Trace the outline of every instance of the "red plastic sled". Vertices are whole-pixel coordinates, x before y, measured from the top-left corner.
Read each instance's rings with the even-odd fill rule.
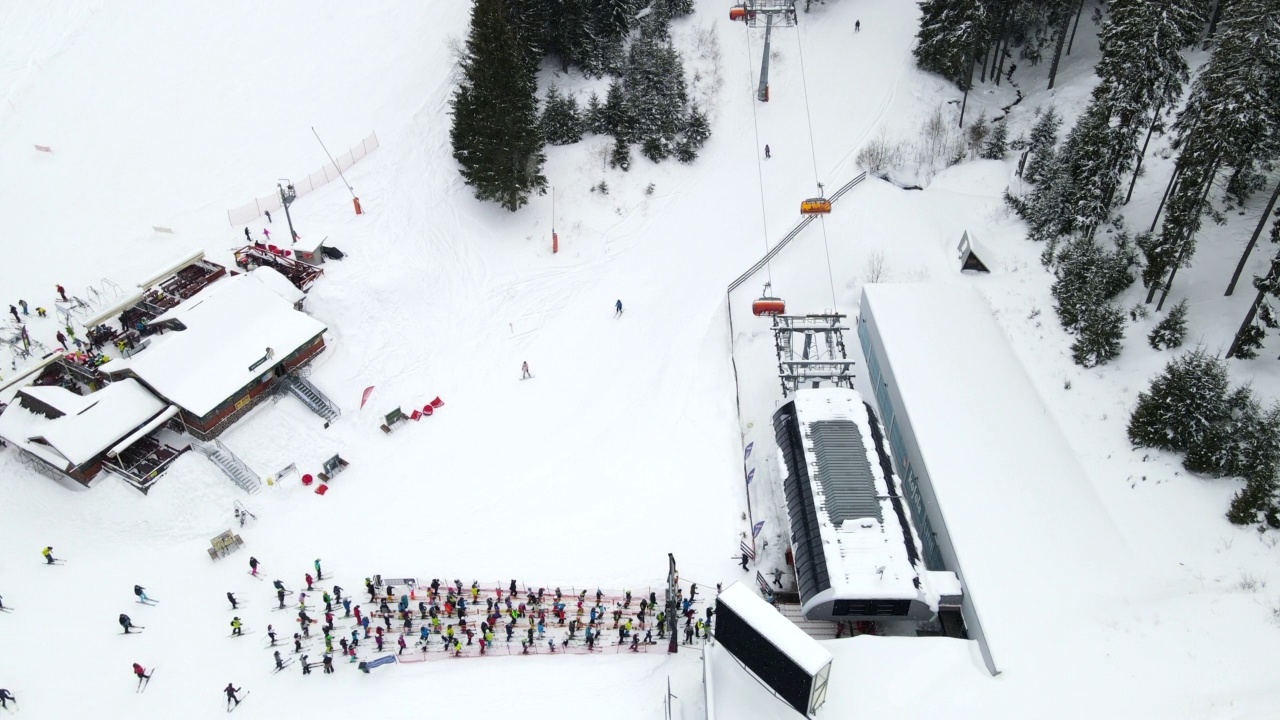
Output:
[[[317,487],[315,491],[316,495],[322,495],[322,496],[326,494],[328,489],[328,485],[321,484]]]
[[[444,404],[443,400],[438,396],[431,401],[430,405],[434,408],[441,408]]]

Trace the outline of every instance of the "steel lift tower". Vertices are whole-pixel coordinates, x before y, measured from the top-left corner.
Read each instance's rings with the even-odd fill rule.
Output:
[[[775,23],[781,27],[794,27],[797,23],[797,13],[795,7],[795,0],[746,0],[741,4],[733,6],[730,10],[730,19],[736,21],[741,20],[751,28],[759,27],[762,16],[766,31],[759,85],[756,98],[763,102],[769,101],[769,90],[768,83],[771,31]]]

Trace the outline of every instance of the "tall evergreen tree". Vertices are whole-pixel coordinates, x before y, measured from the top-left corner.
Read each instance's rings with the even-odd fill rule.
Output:
[[[916,46],[912,51],[921,69],[939,74],[958,85],[962,89],[968,87],[975,55],[984,32],[986,17],[984,5],[977,0],[921,0],[919,4],[922,15]]]
[[[551,83],[547,92],[541,119],[541,128],[546,141],[553,145],[563,145],[575,143],[582,139],[583,131],[583,123],[575,96],[562,94],[555,85]]]
[[[1137,447],[1151,447],[1173,451],[1184,451],[1211,433],[1228,412],[1229,377],[1225,361],[1209,354],[1202,348],[1197,348],[1170,361],[1161,375],[1154,379],[1148,391],[1140,393],[1128,426],[1128,438]]]
[[[980,155],[982,159],[1002,160],[1007,150],[1007,116],[999,119],[992,123],[991,130],[984,142]]]
[[[527,50],[513,25],[513,16],[508,0],[475,0],[465,55],[461,63],[462,77],[452,99],[451,143],[465,183],[473,187],[477,199],[494,201],[513,212],[526,203],[531,192],[542,191],[547,182],[540,170],[545,159],[538,117],[534,69],[526,57]]]
[[[1038,118],[1031,132],[1029,146],[1029,158],[1024,170],[1023,176],[1026,181],[1034,184],[1039,181],[1043,169],[1055,153],[1058,140],[1057,134],[1063,120],[1054,107],[1050,105],[1038,111]]]
[[[1155,120],[1158,113],[1172,106],[1180,97],[1189,72],[1181,53],[1185,40],[1186,13],[1175,4],[1145,0],[1111,0],[1109,18],[1100,31],[1101,59],[1094,70],[1101,80],[1092,92],[1090,103],[1071,132],[1064,152],[1072,159],[1068,167],[1075,209],[1073,226],[1088,232],[1110,219],[1118,200],[1117,189],[1136,163],[1139,137]]]
[[[576,66],[586,71],[591,67],[597,45],[590,29],[591,13],[590,0],[543,0],[548,4],[546,43],[546,52],[559,60],[562,72],[567,72],[571,66]]]
[[[1107,302],[1086,309],[1077,328],[1077,338],[1071,347],[1073,360],[1077,364],[1087,368],[1099,366],[1119,356],[1124,336],[1125,319],[1123,314],[1114,303]]]
[[[626,37],[636,19],[635,17],[642,5],[635,0],[598,0],[593,17],[592,25],[597,35],[602,38],[619,39]]]
[[[1256,187],[1256,171],[1280,154],[1280,104],[1276,100],[1280,86],[1280,4],[1273,0],[1236,0],[1226,5],[1216,47],[1193,84],[1189,100],[1174,125],[1175,147],[1181,149],[1174,169],[1177,178],[1168,201],[1160,239],[1152,245],[1156,252],[1148,257],[1149,275],[1155,280],[1163,279],[1190,262],[1204,214],[1220,220],[1221,214],[1209,199],[1214,180],[1220,170],[1233,169],[1227,192],[1239,203]],[[1157,290],[1153,282],[1148,298]]]
[[[642,36],[633,41],[630,48],[624,85],[633,123],[632,128],[647,157],[657,160],[670,155],[675,149],[676,136],[681,130],[686,117],[687,91],[681,59],[670,40]]]

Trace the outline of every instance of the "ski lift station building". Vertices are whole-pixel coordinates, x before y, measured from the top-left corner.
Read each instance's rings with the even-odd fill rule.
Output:
[[[1037,649],[1072,640],[1070,617],[1045,618],[1043,608],[1050,597],[1058,613],[1066,609],[1087,618],[1097,612],[1100,599],[1139,574],[1120,533],[1012,348],[985,298],[969,285],[916,284],[866,284],[861,299],[858,335],[896,472],[922,544],[923,565],[930,571],[954,571],[964,592],[961,611],[969,637],[977,642],[989,673],[1038,662]]]
[[[133,357],[113,359],[100,368],[113,380],[135,378],[155,394],[178,407],[186,430],[197,438],[208,441],[258,403],[275,385],[276,379],[302,365],[324,349],[325,325],[299,309],[304,293],[272,268],[260,267],[250,272],[220,279],[147,323],[163,331]]]
[[[921,564],[916,537],[907,513],[880,432],[870,408],[856,391],[845,387],[802,388],[774,414],[773,425],[784,473],[783,484],[801,608],[806,619],[838,621],[879,620],[931,621],[940,610],[959,609],[958,584],[954,575],[944,570],[930,572]]]

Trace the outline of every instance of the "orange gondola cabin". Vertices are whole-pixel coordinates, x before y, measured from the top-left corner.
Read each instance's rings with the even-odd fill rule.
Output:
[[[770,285],[766,284],[764,290],[763,296],[754,301],[752,305],[752,311],[754,316],[774,316],[779,315],[785,312],[785,304],[783,300],[770,295]]]
[[[825,198],[817,197],[819,198],[810,198],[801,202],[801,215],[812,215],[829,214],[831,211],[831,201]]]
[[[729,16],[731,21],[748,21],[754,19],[755,12],[749,12],[746,7],[741,5],[731,7]]]

